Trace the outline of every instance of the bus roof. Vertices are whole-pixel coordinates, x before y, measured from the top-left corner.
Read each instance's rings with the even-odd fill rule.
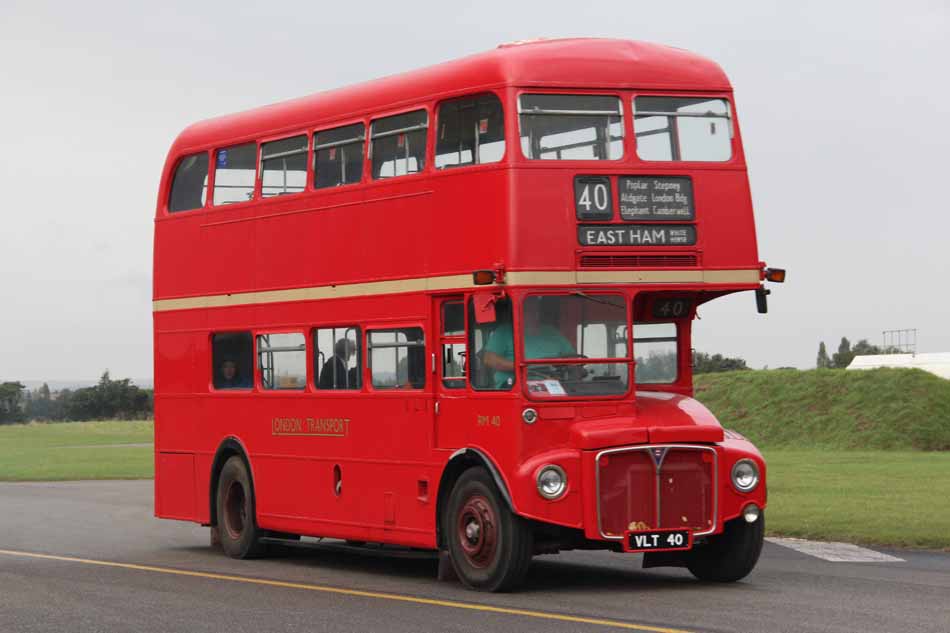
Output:
[[[183,131],[175,142],[172,153],[179,154],[191,149],[310,126],[317,120],[328,122],[410,104],[448,94],[499,86],[537,87],[729,91],[731,87],[725,74],[715,62],[685,50],[651,43],[612,39],[575,38],[504,44],[495,49],[428,67],[196,123]]]

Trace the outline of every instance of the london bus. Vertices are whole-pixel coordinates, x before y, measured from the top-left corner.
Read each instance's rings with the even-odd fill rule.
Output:
[[[691,325],[701,304],[731,293],[752,290],[764,309],[765,283],[785,274],[760,262],[739,125],[730,82],[716,63],[686,51],[652,44],[608,39],[566,39],[513,44],[432,67],[194,124],[180,134],[167,154],[157,204],[154,239],[155,516],[209,525],[227,556],[259,557],[274,540],[318,537],[431,550],[471,589],[510,590],[522,582],[533,556],[580,548],[643,553],[643,566],[684,566],[701,580],[736,581],[753,570],[763,543],[766,463],[750,441],[726,429],[692,396]]]

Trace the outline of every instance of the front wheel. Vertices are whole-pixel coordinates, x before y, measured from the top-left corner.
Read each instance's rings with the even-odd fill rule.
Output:
[[[754,523],[748,523],[741,517],[726,523],[723,533],[709,539],[706,544],[698,546],[687,555],[687,567],[694,576],[701,580],[715,582],[735,582],[747,576],[755,566],[762,550],[764,538],[764,511]]]
[[[507,591],[515,588],[523,582],[533,554],[533,540],[531,531],[526,521],[509,510],[487,470],[481,467],[466,470],[455,484],[445,509],[441,524],[442,535],[454,569],[460,580],[470,588],[486,591]]]
[[[254,493],[247,467],[240,456],[232,456],[225,464],[220,473],[217,489],[217,520],[220,545],[229,557],[242,559],[260,555],[265,550],[259,539],[265,534],[256,526]]]

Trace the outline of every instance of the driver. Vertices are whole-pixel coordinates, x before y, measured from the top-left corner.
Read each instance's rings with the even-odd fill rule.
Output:
[[[524,305],[524,346],[526,358],[530,360],[552,358],[577,357],[576,350],[557,328],[543,321],[545,304],[542,297],[532,296],[526,299]],[[512,324],[508,322],[499,325],[492,333],[484,348],[483,363],[494,371],[495,389],[507,388],[513,383],[514,359]]]

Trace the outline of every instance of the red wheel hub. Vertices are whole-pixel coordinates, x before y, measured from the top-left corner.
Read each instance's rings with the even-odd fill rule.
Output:
[[[498,524],[495,513],[488,499],[480,495],[474,495],[468,499],[459,512],[457,527],[457,538],[466,559],[473,567],[484,568],[492,563],[496,556],[498,540]]]
[[[234,540],[238,540],[242,535],[247,518],[247,509],[246,496],[242,485],[238,482],[234,481],[229,486],[225,493],[224,504],[224,522],[225,528],[229,536]]]

